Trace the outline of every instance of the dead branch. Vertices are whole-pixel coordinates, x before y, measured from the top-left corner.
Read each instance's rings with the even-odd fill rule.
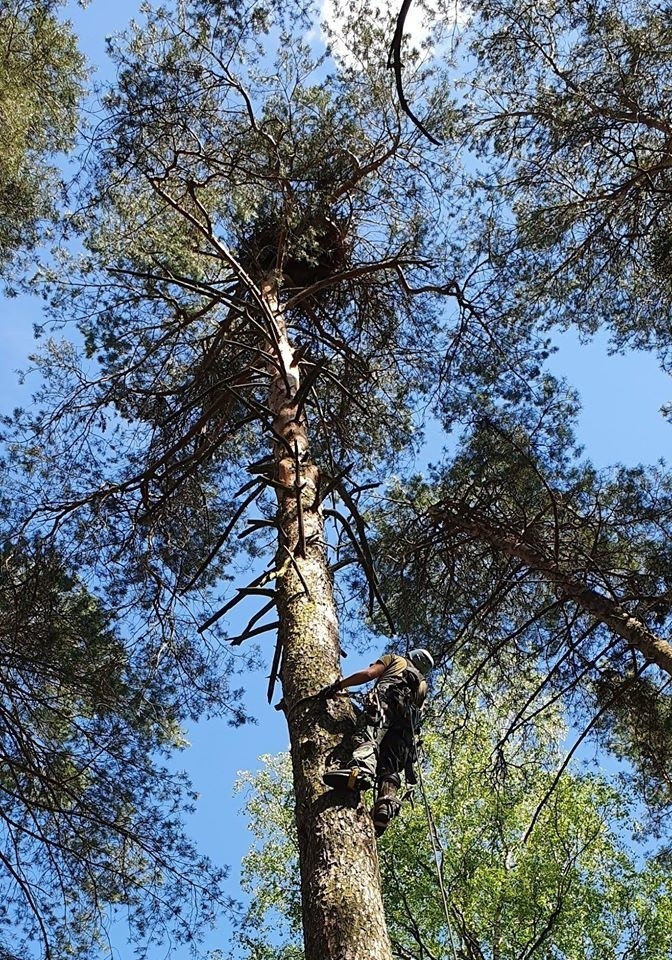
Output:
[[[403,111],[426,138],[435,145],[442,146],[441,142],[430,134],[422,123],[413,112],[406,98],[403,87],[401,50],[403,39],[405,22],[412,0],[404,0],[397,18],[395,29],[388,56],[388,68],[394,69],[395,83],[400,105]]]
[[[233,646],[237,646],[241,644],[247,639],[275,630],[280,626],[280,621],[276,620],[271,623],[252,629],[246,628],[243,633],[233,638],[228,638],[231,645]]]
[[[354,548],[368,584],[370,593],[369,608],[371,616],[373,613],[374,599],[376,600],[392,632],[397,632],[390,613],[377,585],[374,570],[371,562],[367,557],[368,547],[364,548],[360,543],[347,518],[341,513],[334,509],[324,509],[324,515],[333,517],[343,526]]]
[[[269,681],[267,689],[267,698],[269,705],[272,701],[276,682],[279,671],[283,646],[281,633],[278,631],[278,635],[269,677]]]
[[[217,555],[228,539],[235,525],[246,509],[255,499],[259,495],[261,485],[258,481],[256,486],[236,511],[222,534],[217,540],[214,546],[184,589],[185,592],[192,588],[197,581]]]

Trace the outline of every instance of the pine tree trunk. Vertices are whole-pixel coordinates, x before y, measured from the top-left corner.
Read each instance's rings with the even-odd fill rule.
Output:
[[[280,539],[277,561],[276,591],[282,649],[281,682],[290,738],[299,843],[304,934],[306,960],[392,960],[382,901],[376,844],[369,811],[360,794],[329,790],[321,781],[329,757],[352,729],[353,711],[344,696],[329,701],[313,695],[340,676],[340,647],[336,612],[324,541],[324,525],[319,498],[319,471],[310,458],[305,416],[298,416],[292,401],[300,385],[299,371],[272,281],[262,287],[266,306],[274,316],[276,337],[272,349],[283,370],[275,370],[269,398],[276,434],[275,455],[278,500]]]
[[[554,586],[560,595],[572,600],[588,614],[600,621],[667,674],[672,676],[672,645],[668,640],[653,633],[643,621],[634,616],[615,599],[589,586],[574,575],[569,569],[527,540],[524,534],[513,533],[502,526],[496,526],[473,511],[467,511],[461,505],[452,509],[449,520],[452,526],[471,533],[506,555],[520,560],[530,569],[542,574]]]

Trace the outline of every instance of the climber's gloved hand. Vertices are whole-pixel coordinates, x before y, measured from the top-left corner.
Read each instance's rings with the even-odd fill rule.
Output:
[[[336,696],[341,692],[342,692],[342,688],[340,684],[340,680],[338,680],[327,686],[322,690],[322,694],[326,699],[330,699]]]

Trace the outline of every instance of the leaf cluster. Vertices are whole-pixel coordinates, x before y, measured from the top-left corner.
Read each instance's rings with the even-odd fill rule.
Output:
[[[31,472],[23,511],[80,535],[96,528],[96,574],[114,580],[119,602],[151,611],[170,622],[184,613],[182,595],[209,590],[240,550],[233,528],[255,506],[269,527],[275,490],[261,464],[277,440],[267,398],[281,365],[262,291],[270,283],[277,291],[302,381],[296,413],[309,421],[312,456],[325,479],[320,496],[340,482],[350,489],[343,502],[355,503],[359,483],[399,462],[416,441],[415,401],[432,389],[443,357],[442,308],[453,287],[442,283],[416,288],[433,264],[446,271],[440,220],[441,186],[449,171],[430,157],[435,177],[421,164],[425,152],[417,132],[407,127],[365,36],[368,20],[350,24],[368,58],[365,77],[349,68],[331,74],[328,58],[307,46],[297,21],[287,24],[282,8],[260,6],[242,16],[236,6],[178,4],[147,13],[147,22],[112,50],[120,80],[106,100],[107,115],[90,156],[90,188],[81,210],[88,252],[79,264],[47,270],[54,314],[76,324],[86,353],[50,340],[35,361],[44,379],[39,411],[9,424],[14,467]],[[116,562],[126,551],[126,586],[119,585]],[[253,555],[266,547],[268,537],[245,539]],[[248,487],[247,468],[259,481]]]
[[[453,955],[470,960],[496,955],[512,960],[559,957],[567,958],[660,957],[668,950],[669,879],[654,859],[638,866],[628,851],[624,835],[631,815],[630,796],[597,774],[569,771],[541,813],[536,810],[546,794],[565,732],[554,709],[531,729],[508,740],[503,750],[497,746],[516,702],[490,688],[490,697],[475,696],[468,706],[455,696],[463,677],[460,673],[434,691],[423,741],[423,796],[405,805],[401,817],[394,821],[379,844],[386,909],[394,955],[403,959]],[[244,862],[245,884],[254,901],[241,929],[242,957],[263,957],[274,948],[282,958],[298,956],[299,896],[287,756],[264,759],[260,772],[243,776],[246,792],[245,811],[256,843]]]
[[[473,221],[472,238],[481,251],[487,249],[489,283],[496,283],[509,308],[549,324],[574,324],[587,334],[603,326],[612,330],[615,345],[656,348],[665,360],[669,345],[670,90],[667,80],[672,46],[667,5],[624,0],[564,4],[533,2],[523,6],[485,0],[472,5],[469,21],[464,30],[465,59],[463,129],[466,142],[477,158],[478,170],[472,186],[489,212]]]
[[[644,796],[666,807],[670,798],[665,768],[669,752],[669,647],[671,579],[669,544],[670,480],[663,468],[619,468],[599,474],[581,458],[572,433],[573,399],[551,383],[545,405],[492,410],[464,435],[460,449],[427,480],[419,479],[397,487],[380,510],[380,537],[375,550],[392,617],[411,645],[428,645],[439,658],[465,668],[465,693],[486,678],[497,677],[502,689],[513,690],[524,677],[541,676],[533,691],[523,698],[511,726],[511,734],[538,716],[548,695],[571,709],[580,732],[572,753],[587,735],[597,735],[651,778],[648,786],[639,781]],[[632,705],[641,696],[649,704],[645,711]]]

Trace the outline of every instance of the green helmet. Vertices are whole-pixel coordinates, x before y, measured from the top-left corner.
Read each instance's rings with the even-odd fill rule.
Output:
[[[410,650],[407,657],[421,674],[425,677],[434,667],[434,661],[428,650],[421,648]]]

